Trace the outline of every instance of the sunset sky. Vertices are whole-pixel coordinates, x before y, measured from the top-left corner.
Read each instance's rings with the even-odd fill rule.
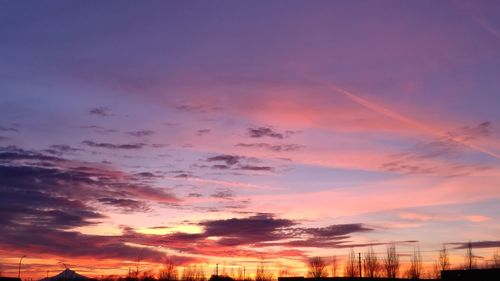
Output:
[[[286,269],[296,275],[306,274],[304,261],[313,256],[344,258],[350,248],[363,253],[370,244],[381,257],[388,243],[395,243],[404,264],[416,247],[421,250],[425,264],[431,266],[444,242],[450,251],[453,267],[462,264],[465,244],[471,240],[479,263],[489,262],[500,245],[500,16],[500,1],[53,1],[1,1],[0,8],[0,271],[3,276],[17,276],[18,259],[24,254],[22,278],[38,278],[56,274],[66,265],[87,276],[125,275],[140,257],[142,271],[159,269],[166,254],[180,265],[202,264],[209,275],[217,263],[229,272],[243,265],[252,275],[256,264],[263,258],[274,271]]]

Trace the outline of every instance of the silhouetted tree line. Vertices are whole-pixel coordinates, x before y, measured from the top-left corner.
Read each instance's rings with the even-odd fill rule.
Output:
[[[410,262],[403,268],[395,244],[390,244],[382,257],[377,256],[372,246],[368,247],[364,253],[357,253],[351,248],[345,258],[343,272],[343,277],[394,278],[422,279],[426,278],[439,279],[441,271],[453,269],[450,260],[449,251],[445,245],[440,249],[436,260],[433,265],[424,272],[423,262],[419,247],[415,248],[410,258]],[[232,267],[229,273],[223,265],[220,274],[218,269],[209,277],[202,265],[193,264],[181,267],[171,257],[166,257],[160,270],[141,270],[139,257],[135,269],[130,269],[126,277],[112,275],[98,278],[102,281],[270,281],[278,277],[289,277],[291,274],[288,268],[277,270],[277,277],[265,261],[261,260],[252,273],[248,271],[242,266],[236,268]],[[313,278],[332,277],[339,277],[340,258],[336,255],[329,258],[316,256],[307,259],[308,276]],[[489,263],[485,260],[482,265],[478,266],[478,256],[474,255],[472,243],[468,242],[463,264],[455,266],[456,269],[500,268],[500,248],[495,251]],[[0,264],[0,276],[2,276],[1,266]]]
[[[185,266],[179,266],[173,258],[166,257],[162,266],[157,272],[150,270],[140,271],[139,266],[139,258],[135,271],[130,271],[127,277],[110,276],[102,278],[102,281],[269,281],[273,280],[274,276],[273,272],[268,267],[266,263],[262,260],[256,267],[255,272],[248,274],[246,271],[245,267],[240,266],[235,271],[233,267],[229,273],[224,266],[221,268],[220,273],[217,265],[217,271],[208,278],[206,271],[202,265],[193,264]],[[254,275],[254,279],[250,278],[250,275]]]
[[[439,252],[438,259],[425,273],[420,248],[415,248],[410,258],[410,262],[403,268],[400,261],[400,254],[397,253],[396,246],[394,243],[387,246],[385,254],[382,258],[378,257],[371,245],[361,256],[361,252],[357,256],[352,247],[345,258],[343,277],[390,278],[388,279],[405,278],[416,280],[425,278],[432,279],[439,279],[441,271],[452,269],[450,261],[449,252],[445,244]],[[339,277],[338,273],[339,259],[337,256],[332,256],[328,265],[328,259],[316,256],[311,258],[307,261],[308,271],[308,277],[316,278],[327,277]],[[472,248],[472,243],[469,242],[466,251],[464,264],[455,267],[458,269],[479,269],[477,262],[478,257],[474,255]],[[496,249],[490,264],[485,262],[482,267],[485,268],[500,268],[500,249]],[[330,266],[330,276],[328,273],[328,266]]]

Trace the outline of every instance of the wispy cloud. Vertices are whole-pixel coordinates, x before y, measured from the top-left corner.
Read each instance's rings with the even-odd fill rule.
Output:
[[[75,154],[83,151],[83,149],[73,147],[69,145],[49,145],[51,146],[47,149],[43,150],[43,152],[56,155],[61,156],[64,154]]]
[[[129,132],[126,134],[136,137],[144,137],[153,135],[156,132],[152,130],[139,130],[137,131]]]
[[[491,132],[491,126],[490,122],[484,122],[476,126],[464,126],[451,131],[440,137],[426,142],[420,142],[404,152],[392,155],[390,160],[381,166],[384,170],[409,174],[440,174],[446,176],[461,176],[483,171],[492,168],[486,165],[470,163],[465,160],[461,160],[461,156],[465,154],[466,147],[455,140],[458,139],[469,141],[489,136]]]
[[[213,169],[226,170],[236,170],[257,171],[271,171],[275,170],[272,167],[268,166],[255,165],[254,162],[259,162],[258,160],[242,156],[236,155],[223,154],[209,157],[204,161],[209,162],[216,162],[209,167]]]
[[[255,128],[248,128],[247,131],[248,136],[252,138],[258,138],[267,137],[281,139],[285,138],[287,136],[283,133],[277,132],[276,130],[270,127],[259,127]]]
[[[106,134],[104,135],[115,133],[118,131],[115,129],[106,128],[101,126],[95,125],[86,125],[84,126],[80,126],[80,128],[92,130],[93,131],[100,134]]]
[[[220,107],[216,106],[209,106],[193,104],[183,104],[175,106],[175,109],[178,111],[192,113],[207,113],[211,112],[220,111],[221,109]]]
[[[136,149],[140,149],[146,146],[146,144],[144,143],[139,143],[121,144],[101,143],[88,140],[84,140],[83,142],[82,140],[82,144],[92,147],[102,148],[111,149],[123,149],[127,150]]]
[[[108,107],[102,106],[101,107],[97,107],[89,109],[88,112],[91,115],[95,115],[103,117],[107,117],[112,116],[111,111]]]
[[[212,197],[222,199],[232,199],[234,196],[234,192],[230,189],[226,188],[220,189],[220,188],[216,190],[217,191],[210,196]]]
[[[9,132],[19,132],[18,126],[0,126],[0,131]]]
[[[303,147],[303,146],[295,144],[274,144],[276,145],[265,143],[239,143],[234,146],[249,148],[259,148],[268,150],[276,152],[283,152],[294,151],[299,149]]]
[[[459,242],[447,243],[455,246],[454,249],[466,249],[469,247],[469,243],[473,248],[496,248],[500,247],[500,241],[499,240],[495,241],[483,241],[463,242]]]
[[[201,130],[197,130],[196,134],[198,135],[196,136],[202,136],[210,133],[212,131],[209,129],[199,129]]]

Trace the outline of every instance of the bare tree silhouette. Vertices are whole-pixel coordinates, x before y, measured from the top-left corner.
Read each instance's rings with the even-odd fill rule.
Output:
[[[242,266],[239,266],[237,272],[236,276],[236,280],[240,281],[244,279],[243,269]]]
[[[439,262],[435,262],[430,270],[429,269],[428,279],[440,279],[441,277],[441,264]]]
[[[195,269],[190,265],[184,267],[182,272],[181,279],[183,281],[195,281]]]
[[[380,263],[374,251],[373,246],[370,246],[367,251],[364,255],[364,264],[365,276],[371,278],[378,277],[380,269]]]
[[[173,281],[178,279],[178,272],[177,268],[173,259],[167,256],[166,256],[164,260],[163,268],[161,269],[159,273],[158,278],[160,281]]]
[[[230,266],[229,269],[228,277],[230,277],[235,280],[237,279],[238,275],[238,271],[236,267],[232,266]]]
[[[407,272],[407,277],[411,279],[420,279],[422,276],[422,258],[420,253],[420,249],[416,248],[418,249],[414,249],[414,251],[412,257],[411,256],[410,266]]]
[[[399,271],[400,264],[399,261],[399,256],[397,255],[396,248],[395,244],[392,244],[387,247],[386,254],[386,256],[383,264],[386,277],[389,278],[393,279],[397,278]]]
[[[327,276],[326,267],[327,265],[323,258],[317,256],[309,259],[307,264],[308,268],[308,274],[310,277],[317,278],[325,277]]]
[[[263,259],[262,259],[260,263],[256,268],[255,281],[271,281],[273,277],[273,273],[268,269]]]
[[[476,264],[475,257],[472,250],[472,244],[469,240],[467,247],[466,255],[465,257],[466,263],[466,267],[470,270],[476,268]]]
[[[198,281],[205,281],[207,280],[206,276],[205,271],[202,265],[198,265],[196,268],[195,279]]]
[[[331,259],[331,275],[332,277],[336,277],[337,276],[338,262],[339,262],[337,256],[335,255],[333,255]]]
[[[288,268],[282,268],[284,269],[280,269],[278,274],[280,278],[281,277],[288,277],[292,276],[290,274],[290,272]]]
[[[500,268],[500,247],[498,250],[497,248],[493,256],[494,267],[496,268]]]
[[[228,277],[228,275],[226,267],[226,263],[224,262],[222,266],[222,271],[221,275],[225,277]]]
[[[450,269],[450,264],[448,251],[445,244],[443,244],[443,248],[439,251],[439,263],[441,271]]]
[[[140,267],[141,259],[142,261],[142,256],[144,249],[145,248],[141,248],[141,249],[138,254],[137,258],[136,269],[134,274],[134,278],[137,280],[139,280]],[[65,265],[64,265],[65,267],[67,266]]]
[[[355,250],[351,248],[347,257],[344,270],[344,276],[347,277],[356,277],[359,275],[357,263],[356,265],[356,256],[354,251]]]
[[[207,280],[202,266],[200,265],[191,265],[184,267],[181,280],[184,281],[205,281]]]
[[[144,281],[156,281],[155,277],[154,279],[154,274],[152,270],[142,271],[142,276],[141,280]]]

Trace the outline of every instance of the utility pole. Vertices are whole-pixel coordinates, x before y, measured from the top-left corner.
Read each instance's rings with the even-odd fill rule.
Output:
[[[243,280],[247,280],[245,279],[245,275],[246,271],[245,273],[246,269],[247,268],[243,267]]]
[[[20,259],[19,263],[18,272],[18,278],[20,278],[21,268],[21,264],[24,257],[25,259],[26,255],[23,255]]]
[[[358,256],[359,272],[359,276],[361,279],[362,275],[362,269],[361,258],[361,254],[359,251]]]
[[[218,276],[218,264],[216,264],[216,276]]]

